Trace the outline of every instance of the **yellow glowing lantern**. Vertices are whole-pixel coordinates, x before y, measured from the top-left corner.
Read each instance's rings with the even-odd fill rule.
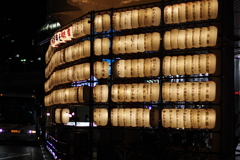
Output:
[[[188,56],[185,56],[184,62],[184,66],[185,74],[187,75],[191,75],[192,73],[192,68],[191,70],[192,66],[192,60],[193,62],[192,57],[191,55],[186,55]]]
[[[169,5],[168,5],[164,7],[164,22],[167,24],[172,24],[172,7]]]
[[[191,112],[191,120],[192,128],[194,129],[198,129],[199,127],[199,117],[200,113],[199,109],[192,109]]]
[[[107,38],[103,38],[101,42],[102,44],[102,55],[108,55],[109,53],[110,44],[110,40]]]
[[[120,109],[116,108],[113,108],[111,111],[111,122],[112,126],[116,126],[114,127],[118,126],[118,116],[119,118],[118,110]]]
[[[199,95],[198,92],[199,94],[198,88],[199,90],[199,82],[192,82],[192,101],[197,102],[199,101]]]
[[[144,21],[145,27],[148,27],[152,26],[152,8],[146,8],[145,10],[145,14]]]
[[[191,109],[184,109],[183,118],[184,124],[184,128],[192,128],[191,119]]]
[[[137,42],[138,40],[137,45],[138,52],[144,52],[145,50],[145,34],[139,34],[138,37]]]
[[[150,98],[151,100],[150,96],[151,98],[150,93],[150,83],[144,83],[143,86],[143,101],[148,102],[150,102]]]
[[[102,26],[103,27],[103,31],[109,31],[110,27],[110,15],[107,14],[103,14],[103,19],[102,17],[103,21]]]
[[[171,61],[169,60],[171,60],[171,56],[165,56],[163,60],[163,75],[165,76],[169,76],[171,74],[170,69],[171,68],[170,65]]]
[[[206,97],[205,93],[206,89],[206,82],[199,82],[199,91],[198,89],[199,93],[199,100],[203,102],[206,101]]]
[[[83,53],[84,57],[90,57],[90,41],[89,40],[85,40],[83,43],[83,47],[84,45],[83,49]]]
[[[206,65],[207,63],[206,68],[207,73],[211,74],[215,73],[216,69],[216,56],[217,55],[213,54],[209,53],[211,54],[207,54],[206,61]]]
[[[137,95],[138,91],[138,84],[136,83],[132,83],[131,86],[131,100],[132,102],[136,102],[138,101],[137,97],[138,99],[138,93]]]
[[[192,73],[196,75],[199,74],[199,55],[193,55],[192,58]]]
[[[177,62],[177,56],[172,56],[170,60],[170,71],[171,75],[176,76],[177,74],[177,70],[176,66]]]
[[[175,24],[179,23],[179,5],[178,4],[174,4],[173,6],[172,4],[172,23]]]
[[[187,43],[186,48],[192,48],[193,46],[193,29],[189,29],[191,28],[187,29],[186,30],[186,43],[187,41],[186,45]]]
[[[148,109],[143,109],[142,118],[143,122],[143,126],[146,127],[150,127],[150,110]]]
[[[184,113],[184,109],[176,109],[176,128],[184,128],[184,118],[183,120]]]
[[[126,49],[126,53],[132,53],[132,36],[131,35],[127,35],[126,38],[126,44],[125,45]]]
[[[120,13],[118,12],[114,12],[113,17],[113,27],[115,31],[119,31],[120,29]]]
[[[132,70],[131,76],[132,74],[133,79],[134,78],[138,77],[137,68],[138,60],[137,59],[133,59],[131,63],[131,69],[132,67],[131,71]]]
[[[208,46],[212,46],[210,47],[216,46],[217,41],[218,31],[217,27],[213,26],[209,26],[208,29],[208,31],[209,37],[207,38]]]
[[[189,102],[192,101],[192,82],[185,82],[184,85],[185,83],[184,92],[184,97],[185,101]]]
[[[100,96],[100,91],[101,85],[95,85],[97,86],[93,87],[93,98],[95,102],[100,102],[101,101]]]
[[[155,77],[159,75],[160,73],[160,59],[158,57],[155,57],[151,58],[151,75]],[[142,63],[144,63],[143,61]],[[141,77],[140,75],[139,77]]]
[[[193,19],[196,21],[200,21],[201,19],[200,11],[201,3],[200,1],[196,1],[194,2],[193,3]]]
[[[208,0],[209,6],[208,11],[209,15],[209,19],[216,19],[218,14],[218,1],[216,0]]]
[[[120,39],[120,36],[115,36],[113,39],[113,43],[112,47],[113,53],[117,55],[118,53],[119,55],[119,51],[118,47]]]
[[[151,37],[152,51],[158,51],[160,47],[160,42],[161,36],[160,38],[160,33],[156,32],[153,32]]]
[[[138,19],[139,13],[137,12],[140,12],[136,9],[132,10],[132,28],[133,28],[135,29],[139,27],[138,23]]]
[[[172,82],[171,84],[170,82],[169,89],[169,100],[173,102],[176,102],[177,100],[177,83],[176,82]]]
[[[162,121],[162,126],[165,128],[169,128],[170,126],[170,122],[169,109],[163,109],[162,112],[162,119],[161,117]]]
[[[215,127],[216,119],[216,111],[213,109],[207,109],[206,112],[206,128],[211,129],[213,129]]]
[[[137,108],[136,122],[138,128],[139,127],[143,127],[144,123],[143,125],[143,115],[142,117],[143,111],[145,109],[141,108]]]
[[[94,109],[94,111],[93,115],[94,121],[97,126],[106,126],[108,122],[108,110],[105,108],[98,108]]]
[[[202,5],[201,3],[202,8],[201,6],[201,11],[202,15],[201,16],[201,20],[208,20],[209,19],[208,16],[208,7],[209,9],[208,5],[208,1],[201,1]]]
[[[152,45],[151,47],[152,43],[151,38],[152,40],[151,36],[152,38],[152,33],[145,33],[145,50],[148,51],[152,51]]]
[[[177,127],[176,120],[176,109],[169,109],[169,113],[170,121],[169,119],[170,125],[171,128],[176,128]]]
[[[125,28],[128,29],[132,29],[132,11],[126,11],[125,16]]]
[[[78,87],[72,87],[71,89],[70,87],[69,94],[69,99],[70,103],[78,103],[78,99],[77,94]]]
[[[164,82],[162,85],[162,99],[167,102],[170,101],[169,96],[169,90],[170,82]]]
[[[124,12],[120,12],[120,30],[122,30],[126,29],[126,15],[125,17],[126,13],[127,12],[122,11]]]
[[[199,119],[199,128],[201,129],[205,129],[206,127],[206,110],[204,109],[198,109],[200,110],[199,114],[200,112]]]
[[[131,108],[130,113],[130,126],[133,127],[137,127],[137,108]]]
[[[179,30],[178,37],[177,38],[178,48],[180,49],[184,49],[186,48],[185,44],[186,45],[185,39],[186,40],[185,36],[186,34],[186,30]]]
[[[57,108],[55,111],[55,122],[57,123],[61,123],[61,108]]]
[[[151,70],[150,72],[151,68],[151,58],[146,58],[145,61],[144,70],[144,74],[146,77],[150,77],[151,75]]]
[[[193,2],[189,2],[187,3],[186,4],[186,9],[187,13],[186,11],[187,15],[186,13],[187,19],[188,22],[195,20],[193,18]]]
[[[111,88],[111,98],[113,102],[118,102],[118,84],[113,84]]]
[[[126,127],[130,127],[131,125],[130,119],[130,115],[131,109],[129,108],[125,108],[123,114],[126,114],[122,117],[124,117],[123,120],[124,126]]]
[[[200,38],[201,42],[200,40],[200,46],[203,47],[207,47],[207,43],[208,29],[207,27],[202,27],[200,31]]]
[[[214,101],[216,96],[216,83],[213,81],[210,81],[206,82],[206,92],[205,90],[206,97],[206,101]]]
[[[178,49],[178,42],[177,44],[178,37],[177,39],[179,30],[177,29],[172,29],[171,32],[170,39],[171,43],[169,44],[171,44],[171,48],[174,49]]]
[[[145,77],[144,70],[144,65],[145,59],[137,59],[137,73],[138,77]]]
[[[125,36],[120,36],[119,43],[119,47],[118,45],[119,49],[119,53],[121,54],[125,54],[126,50],[125,43],[126,43],[126,39]]]
[[[67,108],[63,108],[61,111],[61,121],[64,125],[65,124],[69,122],[69,118],[70,110]]]
[[[171,50],[172,49],[171,44],[171,32],[170,31],[166,31],[164,35],[164,46],[165,50]]]
[[[102,55],[102,43],[101,45],[102,41],[100,38],[96,38],[94,41],[94,51],[95,55],[99,56]]]
[[[186,3],[181,3],[178,5],[179,9],[179,13],[180,19],[179,17],[179,22],[184,23],[187,21],[186,18]]]
[[[138,41],[138,35],[134,34],[133,36],[132,34],[132,40],[131,38],[132,44],[131,49],[132,53],[137,53],[138,51],[138,43],[137,45]]]
[[[131,84],[125,84],[124,89],[124,102],[131,102],[131,86],[132,88]]]
[[[143,98],[144,100],[143,95],[143,88],[144,84],[143,83],[139,83],[138,85],[137,92],[137,98],[138,102],[143,102]]]
[[[193,47],[195,48],[199,48],[200,46],[200,28],[194,28],[193,31],[193,36],[192,34],[193,38]]]
[[[125,109],[123,108],[119,108],[118,111],[118,125],[122,127],[126,125],[124,123],[125,115]]]
[[[156,6],[157,7],[153,7],[152,10],[152,26],[159,26],[160,25],[161,17],[161,9],[160,8]]]
[[[179,75],[184,75],[185,74],[184,67],[184,56],[177,56],[177,65],[176,63],[177,73]]]
[[[181,101],[180,102],[185,100],[184,97],[184,89],[185,85],[184,82],[181,82],[177,83],[177,101]]]
[[[120,102],[124,102],[124,92],[125,84],[119,84],[118,87],[118,101]]]
[[[90,18],[85,18],[83,21],[83,31],[85,35],[91,34],[90,33]]]
[[[206,59],[207,55],[205,54],[201,54],[199,57],[199,64],[200,62],[199,66],[199,70],[201,74],[206,74],[207,72],[207,60]]]
[[[138,14],[139,12],[138,17],[138,21],[139,27],[145,27],[144,18],[145,20],[145,9],[139,9]]]

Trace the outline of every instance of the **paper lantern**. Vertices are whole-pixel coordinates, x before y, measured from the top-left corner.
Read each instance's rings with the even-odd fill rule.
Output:
[[[177,62],[177,56],[172,56],[170,60],[170,71],[171,75],[176,76],[177,74],[177,70],[176,66]]]
[[[113,28],[115,31],[119,31],[120,29],[120,13],[118,12],[114,12],[113,17]]]
[[[213,81],[210,81],[206,82],[206,89],[205,93],[206,97],[206,101],[214,101],[216,96],[216,83]]]
[[[124,102],[131,102],[131,88],[132,88],[131,84],[125,84],[124,89]]]
[[[125,45],[126,49],[126,53],[132,53],[132,36],[131,35],[127,35],[126,38],[126,42],[125,40],[126,44]]]
[[[90,63],[85,63],[81,64],[83,65],[83,76],[84,80],[90,79]]]
[[[78,100],[80,103],[84,103],[84,99],[83,94],[84,96],[83,86],[80,86],[78,89]]]
[[[132,11],[126,11],[125,16],[125,28],[128,29],[132,29]]]
[[[207,36],[208,32],[208,28],[206,27],[202,27],[200,31],[200,47],[207,47],[207,38],[208,34]]]
[[[192,68],[191,70],[192,66],[192,56],[190,55],[186,55],[188,56],[185,56],[184,62],[184,66],[185,74],[187,75],[191,75],[192,73]]]
[[[205,93],[206,89],[206,82],[199,82],[199,91],[198,89],[199,93],[198,92],[199,96],[199,100],[202,102],[205,102],[206,101],[206,97]]]
[[[102,73],[101,71],[102,78],[108,78],[109,76],[109,63],[107,61],[103,61],[102,60],[101,65]]]
[[[170,31],[166,31],[164,35],[164,46],[165,50],[171,50],[172,49],[171,44],[171,32]]]
[[[158,51],[160,47],[160,42],[161,36],[160,38],[160,33],[156,32],[153,32],[151,37],[152,51]]]
[[[211,19],[216,19],[218,14],[218,1],[216,0],[208,0],[209,6],[208,11],[210,20]]]
[[[138,17],[138,21],[139,27],[145,27],[144,18],[145,20],[145,9],[139,9],[138,13],[139,13]]]
[[[192,73],[196,75],[199,74],[199,55],[193,55],[192,58]]]
[[[118,45],[119,49],[119,53],[121,54],[125,54],[126,50],[125,45],[126,41],[125,36],[120,36],[119,43],[119,47]]]
[[[116,108],[113,108],[111,111],[111,122],[112,126],[116,126],[114,127],[118,126],[118,116],[119,118],[118,110],[120,109]]]
[[[55,122],[57,123],[61,123],[61,108],[57,108],[55,111]]]
[[[134,34],[136,35],[132,35],[131,42],[132,40],[132,46],[131,47],[132,53],[137,53],[138,51],[138,43],[137,45],[138,41],[138,35]]]
[[[193,4],[193,19],[196,21],[200,21],[201,20],[200,11],[201,5],[201,1],[194,1]]]
[[[131,108],[130,113],[130,126],[133,127],[137,127],[137,108]]]
[[[176,120],[176,109],[169,109],[169,113],[170,121],[169,120],[170,124],[171,129],[172,128],[176,128],[177,127]]]
[[[78,103],[78,99],[77,95],[78,87],[73,87],[69,89],[69,102],[72,103]]]
[[[169,96],[169,90],[170,82],[164,82],[162,85],[162,99],[167,102],[170,101]]]
[[[152,26],[159,26],[160,25],[161,17],[161,9],[158,7],[153,7],[152,10]]]
[[[118,87],[118,101],[120,102],[124,102],[124,92],[125,84],[119,84]]]
[[[192,101],[197,102],[199,101],[199,95],[198,92],[199,94],[198,88],[199,90],[199,82],[192,82]]]
[[[181,101],[180,102],[185,100],[184,97],[184,89],[185,85],[184,82],[181,82],[177,83],[177,101]]]
[[[144,84],[143,83],[139,83],[141,84],[138,84],[137,94],[137,98],[138,102],[143,102],[144,101],[143,94],[143,88]]]
[[[151,58],[146,58],[145,61],[144,70],[144,74],[146,77],[150,77],[151,75],[151,70],[150,72],[151,68]]]
[[[192,109],[191,112],[191,120],[192,128],[194,129],[198,129],[199,127],[199,117],[200,113],[199,109]]]
[[[177,100],[177,83],[173,82],[171,84],[170,82],[169,89],[169,100],[173,102],[176,102]]]
[[[133,74],[131,74],[133,78],[134,78],[138,77],[137,69],[137,65],[138,61],[137,59],[133,59],[131,63],[132,73]]]
[[[137,44],[137,48],[138,52],[144,52],[145,50],[145,34],[139,34],[138,37],[137,42],[138,40]]]
[[[130,119],[130,113],[131,109],[129,108],[125,108],[123,114],[126,114],[123,116],[123,118],[124,116],[123,121],[125,127],[130,127],[131,126]]]
[[[187,21],[186,18],[186,3],[181,3],[178,5],[179,9],[179,14],[180,18],[179,16],[179,22],[184,23]]]
[[[169,5],[168,5],[164,7],[164,22],[167,24],[172,24],[172,7]]]
[[[61,111],[61,121],[63,124],[67,124],[69,122],[69,118],[70,110],[67,108],[63,108]]]
[[[94,51],[95,55],[99,56],[102,55],[102,43],[101,45],[102,41],[100,38],[96,38],[94,41]]]
[[[98,32],[102,32],[103,28],[102,23],[103,25],[103,19],[102,15],[96,15],[95,19],[94,20],[94,27],[97,33]]]
[[[184,128],[192,128],[191,119],[191,109],[184,109],[183,122],[184,120]]]
[[[66,104],[69,103],[69,98],[70,100],[69,96],[70,92],[69,94],[69,88],[65,88],[64,90],[63,88],[63,98],[62,96],[63,100],[62,98],[62,104]]]
[[[137,73],[138,77],[145,77],[144,70],[144,65],[145,59],[137,59]]]
[[[141,108],[137,108],[136,122],[138,128],[139,127],[143,127],[144,123],[143,125],[143,115],[142,117],[143,113],[143,110],[145,109]]]
[[[184,75],[185,74],[184,67],[184,56],[177,56],[177,65],[176,63],[177,73],[179,75]]]
[[[202,54],[200,55],[199,56],[199,64],[200,62],[199,66],[199,70],[201,74],[206,74],[207,70],[207,60],[206,59],[207,55],[206,54]]]
[[[139,27],[138,20],[139,13],[137,12],[140,12],[136,9],[132,10],[132,28],[135,29]]]
[[[183,120],[184,113],[184,109],[176,109],[176,128],[184,128],[184,118]]]
[[[190,2],[186,3],[186,12],[187,14],[186,15],[188,23],[189,22],[194,20],[193,15],[193,2]]]
[[[165,128],[169,128],[170,126],[170,122],[169,109],[163,109],[162,112],[162,126]]]
[[[201,1],[202,4],[200,5],[202,6],[201,9],[201,14],[202,12],[201,16],[201,20],[208,20],[209,19],[208,16],[208,7],[209,9],[208,5],[208,1]]]
[[[126,15],[125,17],[126,13],[127,12],[120,12],[120,30],[122,30],[126,29]]]
[[[160,59],[158,57],[155,57],[151,58],[151,75],[155,77],[159,75],[160,73]],[[141,62],[140,65],[142,65]],[[142,63],[144,63],[143,61]],[[140,75],[139,77],[141,77]]]
[[[124,123],[125,115],[125,109],[123,108],[119,108],[118,111],[118,125],[122,127],[126,125]]]
[[[117,55],[118,53],[119,55],[119,48],[118,50],[120,41],[120,36],[117,36],[113,38],[113,46],[112,47],[113,53]]]
[[[193,46],[193,29],[186,29],[186,48],[192,48]]]
[[[90,33],[90,18],[85,18],[83,21],[83,31],[85,35],[89,35]]]
[[[179,30],[177,40],[178,48],[180,49],[184,49],[186,48],[185,44],[186,46],[186,41],[185,43],[186,37],[186,30]]]
[[[115,72],[113,73],[116,73],[116,77],[124,78],[125,76],[125,68],[124,70],[125,64],[125,60],[121,59],[116,61],[115,60],[113,67]]]
[[[194,28],[193,31],[193,36],[192,34],[193,38],[193,47],[195,48],[199,48],[200,46],[200,28]]]
[[[213,109],[207,109],[206,112],[206,125],[205,123],[206,127],[206,128],[211,129],[213,129],[215,127],[216,119],[216,111]]]
[[[146,8],[145,11],[144,21],[145,27],[149,27],[152,26],[152,8]]]
[[[102,42],[102,55],[108,55],[109,53],[110,44],[110,40],[107,38],[103,38],[101,42]]]
[[[108,110],[104,108],[95,108],[94,111],[93,115],[94,121],[97,126],[106,126],[108,122]]]
[[[150,127],[150,110],[148,109],[143,109],[142,117],[143,121],[143,126],[146,127]]]
[[[143,86],[143,101],[148,102],[150,102],[151,97],[150,94],[150,90],[151,92],[150,87],[150,83],[144,83]]]
[[[118,102],[118,84],[113,84],[111,88],[111,98],[113,102]]]
[[[83,53],[84,57],[90,57],[90,41],[89,40],[85,40],[83,43]]]
[[[186,102],[188,102],[192,101],[192,82],[185,82],[184,85],[185,83],[184,92],[184,98]]]
[[[170,65],[171,61],[169,60],[171,60],[171,56],[165,56],[163,60],[163,74],[164,76],[168,76],[171,74],[170,67],[171,69]]]
[[[93,87],[93,100],[96,102],[100,102],[100,92],[99,94],[100,90],[99,92],[101,85],[95,85],[97,86]]]
[[[175,24],[179,23],[179,5],[178,4],[174,4],[173,6],[172,4],[172,23]]]
[[[138,84],[136,83],[132,83],[131,86],[131,101],[133,102],[137,102],[138,100]]]
[[[178,37],[177,39],[178,35],[178,29],[172,29],[171,32],[171,36],[170,34],[171,39],[171,43],[169,44],[171,44],[171,48],[173,49],[177,49],[178,47],[178,42],[177,44]]]
[[[101,98],[101,102],[107,102],[108,100],[108,86],[106,85],[101,85],[101,86],[100,90],[101,88],[100,92]]]
[[[125,64],[124,69],[125,77],[127,78],[131,78],[132,77],[131,73],[132,67],[132,60],[131,59],[127,59],[126,61],[125,59]]]
[[[152,39],[151,36],[152,38],[152,33],[145,33],[145,50],[148,51],[152,51]]]
[[[216,69],[216,58],[215,54],[210,54],[212,53],[208,54],[207,53],[206,60],[206,69],[207,73],[211,74],[215,73]]]
[[[103,14],[103,19],[102,17],[103,23],[102,22],[103,31],[109,31],[110,29],[110,15],[106,14]]]
[[[154,102],[158,101],[159,99],[160,87],[158,83],[151,83],[150,86],[150,100]]]
[[[208,34],[209,36],[207,38],[208,46],[212,47],[215,46],[216,46],[217,41],[218,31],[217,27],[213,26],[209,26],[208,29]]]

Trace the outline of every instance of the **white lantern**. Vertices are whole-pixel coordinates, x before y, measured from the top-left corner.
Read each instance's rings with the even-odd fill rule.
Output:
[[[139,27],[145,27],[144,18],[145,20],[145,9],[139,9],[138,14],[139,12],[138,17],[138,21]]]
[[[213,129],[215,127],[216,119],[216,111],[213,109],[207,109],[206,112],[206,128],[211,129]]]
[[[132,29],[132,11],[126,11],[125,16],[125,25],[126,27],[124,28],[128,29]]]
[[[118,102],[118,84],[113,84],[111,88],[111,98],[113,102]]]
[[[216,83],[213,81],[210,81],[206,82],[206,92],[205,90],[206,97],[206,101],[214,101],[216,96]]]
[[[139,27],[138,23],[138,19],[139,13],[137,12],[140,12],[136,9],[132,10],[132,28],[133,28],[135,29]]]
[[[100,38],[96,38],[94,41],[94,51],[95,55],[99,56],[102,55],[102,40]]]
[[[145,77],[144,70],[144,69],[145,63],[144,65],[145,59],[137,59],[137,73],[138,77]]]
[[[200,11],[201,1],[197,1],[193,2],[193,17],[195,21],[200,21],[201,20]]]
[[[184,113],[184,109],[176,109],[176,127],[179,128],[184,128],[184,118],[183,120]]]
[[[177,74],[177,66],[176,68],[177,60],[177,56],[172,56],[170,60],[170,71],[171,75],[176,76]]]
[[[195,48],[199,48],[200,46],[200,28],[194,28],[193,31],[193,36],[192,34],[193,38],[193,47]]]
[[[103,25],[102,23],[103,29],[103,31],[109,31],[110,29],[110,15],[106,14],[103,14],[103,19],[102,17],[103,21]]]
[[[90,41],[89,40],[85,40],[83,43],[84,48],[83,49],[83,53],[84,57],[90,57]]]
[[[115,31],[119,31],[120,29],[120,13],[118,12],[114,12],[113,17],[113,27]]]
[[[131,88],[132,88],[131,84],[125,84],[124,89],[124,102],[131,102]]]
[[[207,54],[206,61],[206,65],[207,63],[206,67],[207,73],[211,74],[215,73],[216,69],[216,58],[215,54]]]
[[[197,102],[199,101],[199,95],[198,92],[199,94],[198,88],[199,90],[199,82],[192,82],[192,101]]]
[[[158,7],[153,7],[152,10],[152,25],[155,26],[159,26],[160,25],[161,17],[161,9]]]
[[[211,19],[216,19],[218,14],[218,1],[216,0],[208,0],[209,6],[208,11],[210,20]]]
[[[155,102],[159,100],[160,87],[158,83],[151,83],[150,88],[150,95],[151,99],[150,97],[151,101]]]
[[[188,56],[185,56],[184,62],[184,66],[185,74],[187,75],[191,75],[192,73],[192,68],[191,70],[192,66],[192,56],[190,55],[186,55]]]
[[[153,32],[151,37],[152,51],[158,51],[160,47],[160,42],[161,36],[160,38],[160,33],[156,32]]]
[[[134,34],[133,36],[132,34],[132,40],[131,38],[132,44],[131,48],[132,52],[133,53],[137,53],[138,51],[138,43],[137,45],[138,41],[138,35]]]
[[[198,57],[200,58],[199,62],[200,62],[199,66],[199,70],[201,74],[206,74],[207,70],[207,60],[206,59],[207,55],[206,54],[202,54]]]
[[[125,45],[126,49],[126,53],[132,53],[132,35],[127,35],[126,38],[125,42],[127,43]]]
[[[93,115],[94,121],[97,126],[106,126],[108,122],[108,110],[105,108],[98,108],[94,109],[94,111]]]
[[[185,74],[184,67],[184,56],[177,56],[177,65],[176,63],[177,73],[179,75],[184,75]]]
[[[196,75],[199,74],[199,55],[193,55],[192,58],[192,73]]]
[[[100,96],[100,91],[99,91],[101,87],[101,85],[95,85],[97,86],[93,87],[93,98],[95,102],[100,102],[101,99],[100,98],[101,94]]]
[[[170,125],[171,128],[176,128],[177,127],[176,120],[176,109],[169,109]]]
[[[177,83],[177,101],[181,101],[179,102],[184,101],[184,89],[185,85],[184,82],[181,82]]]
[[[193,46],[193,29],[186,29],[186,41],[187,41],[186,45],[187,43],[186,48],[192,48]]]
[[[67,108],[63,108],[61,111],[61,121],[63,124],[67,124],[69,122],[69,118],[70,110]]]
[[[179,13],[180,17],[179,22],[184,23],[187,21],[186,18],[186,3],[181,3],[178,5],[179,9]]]
[[[173,82],[171,84],[170,82],[169,89],[169,100],[173,102],[176,102],[177,100],[177,83]]]
[[[110,44],[110,40],[107,38],[103,38],[101,42],[102,42],[102,55],[108,55],[109,53]]]
[[[193,17],[193,2],[190,2],[186,3],[187,17],[187,21],[189,22],[194,20]]]
[[[96,15],[95,19],[94,20],[94,27],[97,33],[98,32],[102,32],[103,28],[102,23],[103,25],[103,21],[102,17],[103,19],[102,15]]]
[[[172,29],[171,32],[171,37],[170,35],[171,39],[171,43],[169,44],[171,44],[171,48],[174,49],[178,49],[178,42],[177,44],[178,40],[177,42],[178,38],[178,31],[179,33],[178,29]]]
[[[169,82],[164,82],[162,85],[162,99],[167,102],[170,101],[169,96],[169,87],[171,83]]]
[[[172,24],[172,7],[169,5],[168,5],[164,7],[164,22],[167,24]]]
[[[184,109],[184,114],[183,118],[184,124],[184,128],[191,128],[192,127],[191,120],[191,109]]]
[[[162,126],[165,128],[169,128],[170,126],[170,122],[169,109],[163,109],[162,112]]]
[[[164,46],[165,50],[171,50],[172,49],[171,44],[171,32],[170,31],[166,31],[164,35]]]
[[[83,22],[83,31],[85,35],[89,35],[90,33],[90,18],[85,18]]]
[[[125,44],[126,42],[125,36],[120,36],[119,43],[119,47],[118,45],[119,49],[119,53],[121,54],[125,54],[126,50]]]
[[[151,75],[155,77],[159,75],[160,73],[160,59],[158,57],[155,57],[151,58]],[[142,63],[144,63],[143,61]]]
[[[175,24],[179,23],[179,5],[177,4],[173,4],[172,7],[172,23]]]
[[[70,103],[78,103],[78,99],[77,94],[78,87],[72,87],[71,89],[70,87],[69,94],[69,99]]]
[[[113,108],[111,111],[111,122],[112,126],[116,126],[114,127],[118,126],[118,120],[119,114],[118,113],[119,109],[117,108]]]

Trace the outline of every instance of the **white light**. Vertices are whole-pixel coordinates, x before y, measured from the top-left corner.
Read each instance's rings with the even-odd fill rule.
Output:
[[[41,59],[41,57],[38,57],[37,60],[40,61]]]
[[[50,116],[50,113],[46,113],[47,116]]]
[[[19,54],[16,54],[15,57],[18,58],[19,56]]]

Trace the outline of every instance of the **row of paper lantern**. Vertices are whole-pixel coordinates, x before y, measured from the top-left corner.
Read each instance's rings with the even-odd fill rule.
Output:
[[[65,124],[69,122],[69,118],[70,110],[67,108],[57,108],[55,111],[55,121],[56,123],[60,123]]]
[[[216,69],[216,56],[213,54],[199,54],[201,55],[197,55],[175,56],[165,56],[163,60],[163,75],[167,76],[171,75],[173,76],[178,75],[182,75],[187,74],[185,75],[198,74],[204,74],[208,73],[211,74],[215,73]]]
[[[125,78],[125,77],[129,78],[144,77],[148,77],[153,76],[155,77],[159,75],[160,71],[160,59],[157,57],[152,57],[154,58],[138,59],[134,59],[122,60],[124,59],[114,61],[113,66],[113,76],[116,78]]]
[[[218,1],[216,0],[205,0],[203,1],[197,1],[184,3],[169,5],[165,6],[164,11],[164,22],[167,24],[173,24],[189,22],[194,21],[198,21],[212,19],[216,19],[218,14]]]
[[[162,126],[165,128],[184,128],[203,129],[212,129],[215,127],[216,119],[216,111],[213,109],[163,109],[162,112]]]
[[[217,27],[213,26],[208,26],[210,27],[195,28],[191,29],[191,28],[184,30],[173,29],[170,31],[166,31],[164,35],[164,47],[166,50],[177,49],[195,48],[204,47],[211,47],[215,46],[217,42],[217,38],[218,32]]]
[[[195,48],[211,46],[215,46],[217,41],[217,28],[214,26],[207,27],[197,28],[182,30],[174,29],[170,31],[166,31],[164,35],[164,46],[166,50],[176,49]],[[161,38],[159,32],[155,32],[151,33],[122,36],[118,36],[114,37],[112,49],[114,54],[119,55],[117,54],[133,53],[149,51],[158,51],[160,47],[160,42]],[[75,45],[67,47],[64,51],[60,52],[50,61],[49,66],[46,67],[46,76],[48,77],[52,72],[57,65],[59,65],[62,63],[63,55],[64,53],[65,62],[69,62],[90,56],[90,41],[86,40]],[[95,55],[105,55],[109,54],[110,40],[107,38],[100,39],[98,38],[94,40]],[[55,63],[60,63],[60,64]]]
[[[160,39],[161,41],[160,33],[156,32],[152,32],[154,33],[138,34],[123,36],[115,36],[113,40],[113,45],[112,47],[113,53],[117,55],[118,54],[133,53],[149,51],[158,51],[160,47]]]
[[[55,68],[59,66],[68,62],[70,62],[78,60],[83,58],[90,57],[90,41],[88,40],[81,42],[71,46],[67,47],[64,49],[59,50],[54,53],[50,61],[45,69],[45,77],[47,78],[52,73]]]
[[[51,93],[45,96],[44,98],[44,102],[45,106],[49,106],[63,104],[80,103],[84,103],[89,101],[90,92],[90,88],[87,86],[81,86],[79,87],[74,87],[61,89],[55,90]]]
[[[46,92],[50,91],[53,87],[58,85],[72,82],[77,81],[81,81],[86,80],[90,78],[90,63],[83,63],[81,64],[75,65],[70,67],[59,70],[58,70],[51,75],[49,79],[45,82],[44,87]]]
[[[60,44],[65,43],[72,40],[73,39],[79,38],[90,34],[90,18],[87,18],[83,19],[73,23],[72,25],[67,28],[57,32],[53,35],[50,41],[51,46],[55,48],[57,48]]]
[[[158,83],[135,83],[131,84],[113,84],[111,87],[111,98],[113,102],[149,102],[153,101],[154,102],[159,100],[160,91],[160,87]]]
[[[209,81],[207,82],[181,82],[177,83],[173,82],[164,82],[162,85],[162,99],[167,102],[171,101],[172,102],[181,101],[185,101],[189,102],[191,101],[195,102],[202,101],[200,102],[210,101],[210,102],[215,100],[216,96],[216,83],[213,81]]]
[[[140,108],[115,108],[111,110],[111,125],[115,127],[119,126],[122,127],[158,127],[159,117],[159,113],[157,109],[152,109],[152,110]],[[108,110],[105,108],[95,108],[94,111],[93,115],[95,124],[98,126],[106,126],[108,123]]]
[[[156,6],[152,8],[141,9],[137,9],[119,12],[114,12],[112,19],[113,21],[113,29],[116,31],[127,29],[131,29],[133,28],[135,29],[140,27],[144,27],[159,26],[161,21],[161,9],[158,7]]]

